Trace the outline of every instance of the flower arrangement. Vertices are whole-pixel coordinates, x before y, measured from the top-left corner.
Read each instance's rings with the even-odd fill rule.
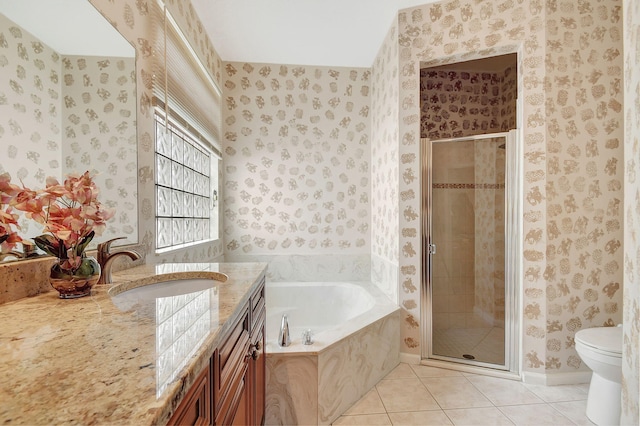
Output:
[[[43,225],[44,234],[34,238],[35,244],[41,249],[60,260],[59,266],[63,270],[73,272],[80,267],[85,249],[95,235],[100,235],[106,227],[106,223],[114,214],[113,209],[104,209],[98,199],[99,190],[88,171],[81,175],[68,175],[62,185],[53,177],[47,177],[45,189],[36,191],[23,187],[10,199],[10,205],[17,209],[25,212],[25,216]]]
[[[18,193],[21,189],[16,185],[11,183],[11,178],[8,172],[0,175],[0,252],[7,252],[12,250],[16,244],[22,241],[21,237],[17,233],[13,228],[20,229],[17,221],[18,215],[12,212],[12,207],[9,205],[11,201]]]

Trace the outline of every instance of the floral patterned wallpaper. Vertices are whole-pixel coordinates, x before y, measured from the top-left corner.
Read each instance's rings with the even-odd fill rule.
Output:
[[[546,147],[547,174],[546,179],[547,239],[546,264],[543,276],[546,280],[547,321],[546,334],[547,350],[545,360],[545,370],[569,371],[579,368],[582,362],[574,350],[573,335],[581,328],[619,324],[622,319],[622,220],[622,208],[623,150],[622,77],[621,32],[622,28],[621,5],[619,1],[573,3],[573,2],[548,3],[546,35],[547,51],[545,97],[547,142]]]
[[[367,69],[355,69],[239,63],[225,63],[224,155],[223,160],[225,176],[224,215],[225,255],[236,258],[243,255],[323,255],[337,253],[347,255],[370,254],[370,100],[371,72]]]
[[[137,169],[135,160],[136,142],[135,66],[133,58],[81,57],[61,55],[23,29],[0,15],[3,41],[1,49],[4,66],[0,68],[2,85],[12,89],[4,92],[3,101],[9,111],[3,115],[0,137],[6,157],[14,161],[4,162],[2,167],[16,180],[20,180],[29,187],[44,188],[46,176],[54,176],[61,181],[67,173],[83,173],[86,169],[96,173],[96,182],[101,191],[101,198],[109,208],[116,208],[116,214],[101,237],[95,239],[102,241],[127,234],[131,242],[137,242],[136,179]],[[42,229],[23,217],[20,221],[23,236],[36,237]]]
[[[137,149],[136,125],[135,60],[131,58],[75,57],[64,56],[62,60],[63,100],[63,139],[62,148],[63,170],[81,172],[88,169],[95,171],[101,199],[108,208],[115,208],[116,213],[102,236],[102,240],[123,236],[127,236],[129,244],[137,242],[137,163],[135,154]]]
[[[524,174],[524,340],[523,355],[525,375],[549,380],[548,373],[585,370],[574,349],[573,334],[582,327],[618,323],[621,319],[622,254],[617,243],[621,241],[621,170],[617,163],[621,155],[621,111],[620,2],[590,2],[523,0],[503,3],[485,2],[480,3],[452,0],[401,11],[399,16],[400,72],[400,139],[401,155],[419,155],[420,115],[418,78],[420,68],[514,52],[519,52],[518,95],[523,99]],[[420,240],[416,233],[400,236],[401,255],[400,262],[401,279],[417,287],[420,281]],[[420,350],[419,320],[405,322],[403,331],[404,351],[417,354]],[[401,200],[402,227],[420,229],[416,214],[420,207],[419,199]],[[420,164],[417,160],[401,165],[401,191],[420,189],[415,177]],[[419,293],[414,291],[414,301],[419,302]]]
[[[608,240],[621,241],[621,226],[632,228],[640,221],[634,160],[637,156],[640,108],[633,97],[624,100],[626,138],[623,157],[621,138],[622,30],[621,9],[624,4],[625,82],[627,93],[640,93],[638,58],[640,5],[633,1],[520,0],[499,3],[450,0],[401,11],[374,64],[371,107],[380,112],[371,132],[372,171],[371,194],[372,202],[371,227],[376,229],[371,238],[372,254],[392,263],[398,249],[399,301],[406,309],[402,328],[404,353],[419,354],[421,341],[419,330],[419,285],[420,263],[419,222],[419,139],[420,135],[419,72],[421,67],[518,51],[518,86],[521,90],[525,164],[525,305],[534,309],[525,318],[524,360],[526,372],[574,371],[577,364],[571,336],[580,327],[620,321],[623,278],[624,282],[625,345],[623,367],[628,378],[623,385],[623,424],[637,424],[638,416],[638,267],[639,249],[634,232],[625,232],[624,248],[607,247]],[[150,103],[151,93],[150,1],[146,0],[115,0],[108,2],[92,1],[137,49],[138,163],[139,219],[141,241],[149,254],[153,246],[153,168]],[[224,79],[223,65],[206,36],[188,1],[170,0],[169,5],[213,75]],[[387,194],[379,176],[390,176],[390,197],[395,191],[395,174],[398,178],[398,233],[394,224],[382,225],[382,219],[394,218],[396,206],[385,210],[383,199]],[[222,254],[222,247],[214,245],[204,250],[194,249],[177,254],[178,259],[212,258]],[[623,200],[617,181],[621,182],[622,157],[626,162],[624,205],[616,206],[615,199]],[[554,185],[556,193],[547,194],[547,180]],[[234,224],[230,235],[240,235]],[[313,76],[315,67],[303,67]],[[254,242],[239,241],[252,248]],[[227,196],[237,196],[226,188]],[[366,70],[355,70],[361,77]],[[580,318],[580,325],[571,319]],[[594,284],[599,276],[600,286]]]
[[[640,227],[640,180],[638,176],[638,160],[640,156],[640,2],[627,0],[623,2],[624,32],[624,115],[624,204],[621,208],[624,213],[623,225],[625,229],[624,236],[624,264],[619,265],[623,269],[624,293],[622,385],[622,402],[621,425],[640,425],[640,242],[638,234]]]
[[[152,31],[154,20],[151,13],[155,3],[148,0],[112,0],[108,2],[96,0],[89,0],[136,49],[136,60],[135,79],[137,83],[135,98],[136,105],[137,151],[138,230],[139,242],[136,248],[141,254],[146,255],[146,262],[186,261],[200,261],[220,259],[223,253],[222,240],[199,245],[162,255],[154,255],[155,246],[154,171],[153,133],[154,127],[152,111],[153,66]],[[191,44],[214,78],[219,75],[223,64],[205,33],[201,24],[188,0],[168,0],[167,6],[184,31]],[[22,297],[28,294],[33,295],[48,287],[46,274],[42,274],[29,281],[29,288],[25,287]],[[21,274],[19,264],[8,264],[2,271],[9,276]],[[46,133],[48,138],[53,137],[63,129],[52,129]],[[128,264],[126,258],[123,263]]]
[[[399,257],[398,236],[400,232],[399,225],[399,197],[408,195],[399,193],[399,162],[398,129],[399,89],[397,25],[394,21],[387,34],[372,67],[371,124],[371,280],[393,300],[398,302],[398,261]],[[410,302],[401,307],[405,310],[417,310],[418,306]]]
[[[153,9],[157,4],[148,0],[113,0],[109,2],[90,0],[94,5],[136,49],[137,106],[138,160],[137,168],[139,231],[141,250],[149,256],[154,255],[153,259],[147,258],[147,262],[159,262],[176,261],[180,262],[214,260],[222,257],[222,244],[221,240],[159,255],[154,254],[155,247],[154,148],[154,128],[152,102],[153,76],[153,55],[163,54],[152,50],[152,29],[154,24]],[[222,67],[222,62],[205,33],[202,25],[189,0],[166,0],[167,8],[177,22],[196,53],[207,68],[211,76],[217,81]]]

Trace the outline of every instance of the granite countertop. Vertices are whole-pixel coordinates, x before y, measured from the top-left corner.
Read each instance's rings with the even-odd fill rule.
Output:
[[[246,302],[266,270],[265,263],[203,263],[197,264],[177,264],[145,265],[113,274],[113,285],[96,285],[90,296],[69,300],[59,299],[56,291],[0,305],[0,423],[23,424],[165,424],[199,373],[207,364],[220,339],[240,313],[237,309]],[[192,293],[145,302],[124,301],[117,306],[111,298],[117,293],[139,285],[174,279],[201,277],[224,279],[225,274],[228,278],[224,283]]]

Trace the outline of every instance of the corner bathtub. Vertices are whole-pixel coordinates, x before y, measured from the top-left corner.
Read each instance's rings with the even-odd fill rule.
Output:
[[[358,282],[269,282],[266,286],[266,323],[267,403],[266,424],[330,424],[360,398],[399,363],[399,347],[400,309],[386,298],[379,289],[370,283]],[[282,314],[287,314],[292,345],[284,348],[277,344]],[[302,337],[304,330],[311,330],[313,344],[304,346]]]

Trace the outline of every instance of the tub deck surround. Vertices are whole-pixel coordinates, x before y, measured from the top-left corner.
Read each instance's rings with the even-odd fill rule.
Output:
[[[399,310],[380,290],[369,282],[350,281],[347,282],[268,282],[267,287],[266,353],[268,357],[274,354],[287,355],[315,355],[336,345],[343,339],[366,327],[372,323]],[[281,318],[283,313],[287,313],[292,343],[289,347],[280,347],[277,342]],[[302,335],[306,329],[311,329],[313,343],[309,345],[302,344]]]
[[[265,423],[269,425],[288,424],[330,424],[399,364],[401,311],[399,307],[390,301],[376,286],[369,282],[350,281],[346,282],[266,282],[266,302],[267,318],[266,322],[267,402]],[[292,345],[281,348],[277,343],[280,320],[284,313],[288,314]],[[305,346],[302,342],[302,331],[311,328],[313,344]]]
[[[249,300],[249,296],[259,283],[266,270],[265,263],[203,263],[146,265],[115,273],[113,285],[95,285],[91,296],[72,300],[61,300],[54,291],[4,304],[0,310],[0,423],[23,424],[166,424],[200,371],[204,368],[219,340],[238,316],[237,310]],[[191,298],[195,306],[196,318],[184,309],[169,315],[168,335],[157,322],[167,319],[167,313],[138,307],[123,313],[114,305],[108,292],[111,287],[116,292],[146,284],[174,279],[207,277],[222,280],[220,274],[228,276],[227,281]],[[171,299],[174,309],[177,302],[189,304],[189,296]],[[186,339],[171,335],[172,330],[181,330]],[[185,341],[192,341],[191,347],[185,347]]]

